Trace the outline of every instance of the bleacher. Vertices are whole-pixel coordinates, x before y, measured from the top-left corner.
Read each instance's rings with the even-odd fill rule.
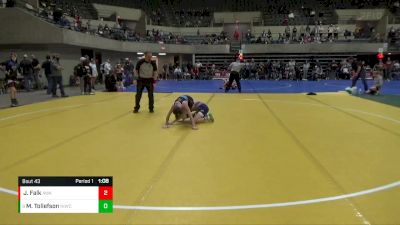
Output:
[[[81,1],[83,0],[40,0],[40,6],[46,8],[50,7],[52,9],[59,8],[61,9],[63,13],[65,13],[70,16],[74,17],[78,14],[81,18],[90,19],[98,19],[98,15],[96,10],[91,3],[87,0]]]

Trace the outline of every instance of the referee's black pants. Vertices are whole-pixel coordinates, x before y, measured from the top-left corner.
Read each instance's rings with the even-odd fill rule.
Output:
[[[154,108],[154,89],[153,78],[139,78],[137,81],[137,92],[135,98],[135,105],[134,109],[137,110],[141,109],[140,108],[140,102],[144,88],[146,88],[148,93],[149,103],[149,110],[153,110]]]
[[[228,83],[227,84],[225,90],[225,92],[228,92],[232,85],[232,82],[235,80],[236,83],[238,88],[239,93],[241,93],[241,88],[240,77],[239,73],[235,71],[231,71]]]

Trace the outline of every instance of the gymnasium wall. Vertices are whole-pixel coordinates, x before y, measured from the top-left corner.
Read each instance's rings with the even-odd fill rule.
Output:
[[[262,17],[262,13],[259,11],[252,11],[248,12],[215,12],[214,15],[214,19],[215,23],[236,23],[237,21],[241,23],[250,23],[256,19],[258,20]]]
[[[174,34],[187,35],[197,35],[197,31],[199,30],[201,35],[212,34],[220,34],[222,30],[223,32],[223,27],[172,27],[162,26],[150,25],[146,25],[146,30],[152,30],[152,29],[156,30],[160,30],[164,32],[164,33],[168,33],[170,32]]]
[[[373,21],[380,20],[386,13],[386,9],[337,9],[336,12],[339,21]]]
[[[306,53],[330,53],[328,52],[337,53],[377,53],[379,49],[384,47],[384,43],[350,43],[327,43],[319,44],[315,43],[309,44],[288,44],[272,45],[260,44],[242,45],[243,53],[293,53],[299,54]]]
[[[124,7],[120,7],[116,6],[93,3],[94,8],[96,9],[100,18],[103,17],[108,17],[115,13],[118,16],[122,19],[127,20],[135,21],[139,21],[139,20],[142,15],[143,11],[139,9],[130,8]]]

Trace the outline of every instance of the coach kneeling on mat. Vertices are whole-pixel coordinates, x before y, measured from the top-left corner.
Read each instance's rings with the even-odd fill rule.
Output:
[[[145,52],[145,58],[138,61],[136,67],[135,81],[137,85],[137,91],[135,101],[135,105],[133,113],[138,113],[140,106],[140,102],[144,88],[146,87],[148,93],[149,103],[149,109],[150,113],[154,113],[154,83],[157,78],[157,67],[155,61],[152,61],[152,52]]]

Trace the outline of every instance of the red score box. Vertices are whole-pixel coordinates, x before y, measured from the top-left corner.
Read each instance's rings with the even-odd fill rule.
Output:
[[[99,200],[112,200],[113,198],[113,190],[112,186],[99,186]]]

